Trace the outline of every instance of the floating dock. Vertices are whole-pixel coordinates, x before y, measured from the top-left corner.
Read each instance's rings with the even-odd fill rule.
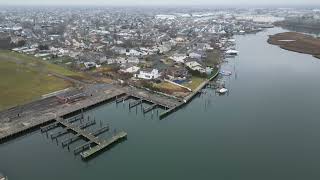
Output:
[[[116,133],[112,136],[112,137],[106,140],[101,141],[100,143],[93,147],[88,150],[81,153],[80,154],[83,159],[87,159],[93,156],[97,153],[100,152],[113,144],[127,137],[127,133],[123,131],[121,131]]]
[[[62,147],[65,147],[69,145],[74,142],[75,142],[80,139],[81,139],[81,138],[80,134],[77,134],[72,137],[64,140],[63,140],[61,144],[62,144]],[[97,136],[109,130],[109,126],[104,126],[106,127],[103,127],[92,133],[95,136]]]
[[[95,120],[89,121],[83,124],[78,125],[70,123],[66,120],[62,119],[64,118],[58,117],[60,118],[55,119],[56,122],[52,124],[57,124],[62,126],[66,128],[54,134],[51,134],[51,139],[55,139],[62,135],[71,132],[69,131],[73,131],[75,134],[73,137],[66,139],[62,141],[62,145],[63,147],[68,146],[68,149],[71,143],[76,141],[80,139],[81,137],[88,141],[87,142],[77,147],[73,150],[74,154],[78,154],[81,153],[81,158],[86,159],[107,148],[118,141],[127,137],[127,133],[123,131],[117,132],[110,138],[108,139],[101,139],[97,136],[100,134],[109,130],[109,126],[108,125],[99,129],[96,131],[92,133],[88,131],[85,130],[85,128],[92,125],[96,123]],[[85,150],[88,150],[84,152],[81,152]]]

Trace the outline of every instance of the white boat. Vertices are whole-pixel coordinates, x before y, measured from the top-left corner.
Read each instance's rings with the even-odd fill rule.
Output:
[[[224,94],[228,92],[228,89],[224,88],[220,88],[222,89],[218,89],[217,92],[221,94]]]
[[[227,71],[223,70],[219,72],[221,73],[220,74],[225,76],[229,76],[233,74],[232,73],[231,71]]]
[[[0,172],[0,180],[8,180],[8,178],[2,174]]]
[[[232,50],[227,50],[226,53],[228,55],[237,55],[239,52],[240,51]]]

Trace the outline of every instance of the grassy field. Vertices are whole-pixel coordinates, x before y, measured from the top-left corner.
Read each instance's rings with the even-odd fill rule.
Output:
[[[212,51],[208,51],[207,53],[207,57],[205,61],[205,64],[208,66],[213,67],[219,64],[220,64],[221,58],[221,52],[218,50],[214,50]]]
[[[8,51],[0,51],[0,110],[2,110],[16,105],[25,103],[33,100],[38,98],[42,95],[59,90],[66,88],[72,85],[72,84],[63,80],[50,75],[50,72],[54,72],[66,76],[81,77],[81,74],[76,73],[59,66],[48,63],[40,59],[30,56],[16,53]]]
[[[203,78],[194,76],[191,78],[191,81],[184,84],[183,85],[193,90],[195,90],[200,84],[206,80],[207,79]]]

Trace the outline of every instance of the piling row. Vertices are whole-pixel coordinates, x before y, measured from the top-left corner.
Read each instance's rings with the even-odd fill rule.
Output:
[[[140,99],[133,102],[130,102],[129,104],[129,108],[132,108],[141,104],[142,104],[142,99]]]

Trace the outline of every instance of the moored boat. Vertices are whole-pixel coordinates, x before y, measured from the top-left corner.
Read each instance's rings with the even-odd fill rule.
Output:
[[[221,89],[217,89],[217,92],[221,94],[224,94],[228,92],[228,89],[224,88],[219,88]]]
[[[226,53],[228,55],[238,55],[239,51],[234,50],[230,49],[231,50],[227,50]]]
[[[221,75],[228,76],[232,75],[232,72],[230,71],[222,70],[219,72]]]
[[[8,178],[4,175],[1,173],[0,174],[0,180],[8,180]]]

